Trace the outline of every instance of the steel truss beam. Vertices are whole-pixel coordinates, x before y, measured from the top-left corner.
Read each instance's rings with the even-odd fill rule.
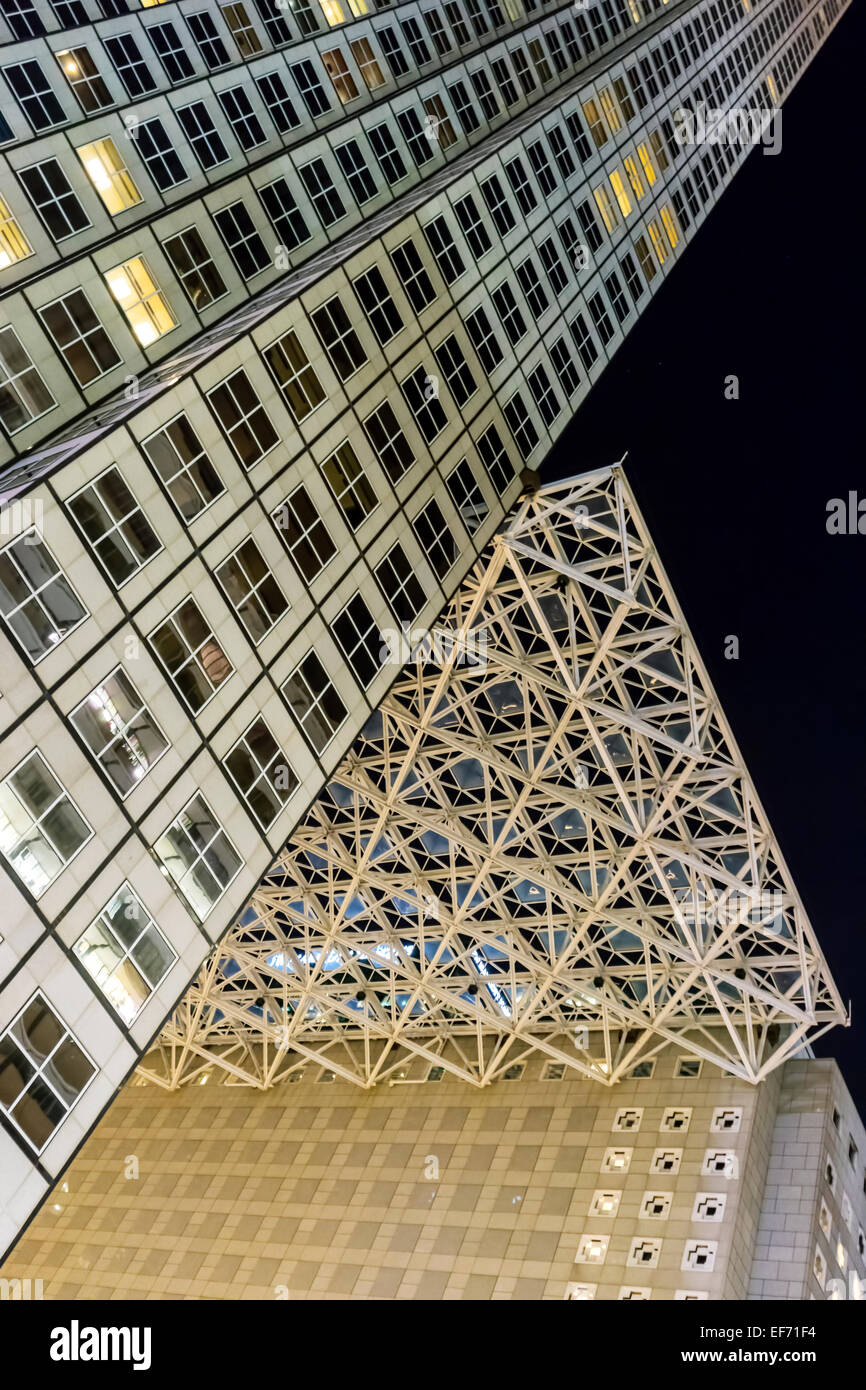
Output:
[[[810,1040],[848,1018],[622,470],[614,467],[549,486],[526,498],[437,624],[434,647],[423,643],[188,994],[141,1069],[146,1077],[173,1088],[216,1066],[234,1083],[268,1088],[312,1061],[364,1087],[402,1075],[419,1059],[483,1086],[535,1050],[607,1085],[669,1043],[756,1083]]]

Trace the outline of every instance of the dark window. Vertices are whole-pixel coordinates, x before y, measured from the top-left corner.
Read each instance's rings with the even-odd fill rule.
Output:
[[[235,453],[245,468],[249,469],[279,442],[279,438],[248,378],[246,372],[240,369],[211,391],[208,398]]]
[[[262,239],[244,203],[240,201],[213,213],[213,219],[239,273],[244,280],[249,280],[273,264]]]
[[[20,171],[18,176],[37,212],[54,240],[59,241],[91,225],[87,216],[59,163],[53,158],[42,163]]]
[[[197,228],[191,227],[163,242],[163,248],[191,303],[199,312],[227,293],[227,288]]]
[[[136,144],[140,155],[155,185],[161,192],[185,181],[188,176],[179,157],[174,148],[162,122],[159,118],[154,117],[138,126],[136,133]]]
[[[39,316],[81,386],[86,386],[117,366],[122,361],[82,290],[73,290],[62,298],[39,310]]]

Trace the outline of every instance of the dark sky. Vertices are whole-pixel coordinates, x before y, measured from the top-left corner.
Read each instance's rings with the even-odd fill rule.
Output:
[[[784,104],[782,150],[776,158],[753,152],[552,453],[543,473],[545,482],[616,461],[628,449],[627,473],[843,996],[853,1000],[853,1027],[834,1030],[816,1045],[816,1053],[836,1056],[862,1116],[866,1114],[864,1043],[866,952],[866,664],[863,616],[866,536],[827,534],[827,501],[856,489],[866,499],[862,420],[864,288],[860,234],[862,199],[852,142],[861,124],[862,78],[857,70],[865,46],[863,12],[852,6]],[[724,378],[739,376],[740,400],[724,400]],[[739,661],[724,659],[724,638],[740,637]]]

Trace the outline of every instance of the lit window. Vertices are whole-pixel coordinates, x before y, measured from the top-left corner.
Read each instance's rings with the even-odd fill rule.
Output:
[[[657,175],[646,145],[642,143],[638,145],[637,150],[647,181],[650,187],[655,183]]]
[[[160,541],[118,469],[112,466],[71,498],[67,505],[83,532],[91,549],[114,584],[121,586],[162,549]]]
[[[113,104],[113,99],[107,86],[86,48],[77,48],[58,52],[55,56],[68,83],[84,112],[90,114]]]
[[[592,98],[583,103],[583,112],[596,146],[600,149],[607,142],[608,134],[596,103]]]
[[[611,131],[614,133],[620,129],[622,124],[616,104],[610,89],[606,88],[601,88],[599,94],[603,112]]]
[[[373,90],[384,84],[385,78],[370,42],[366,37],[350,42],[350,48],[357,64],[362,77],[368,89]]]
[[[39,898],[90,839],[93,832],[38,750],[32,752],[0,785],[0,848],[17,876],[35,898]]]
[[[631,212],[631,203],[625,188],[622,177],[618,170],[614,170],[609,176],[610,181],[619,205],[621,211],[625,217]]]
[[[107,211],[113,216],[134,206],[142,201],[141,195],[122,160],[113,139],[105,138],[91,144],[80,147],[76,151],[93,186],[99,195]]]
[[[33,254],[32,248],[24,235],[5,200],[0,196],[0,269],[3,269]]]
[[[155,844],[155,849],[165,868],[198,918],[203,920],[223,895],[242,867],[242,861],[203,797],[198,792]]]
[[[675,249],[679,240],[679,236],[674,215],[669,205],[663,205],[660,210],[661,218],[671,249]]]
[[[50,552],[34,529],[15,539],[0,554],[0,611],[6,623],[26,652],[32,662],[36,663],[56,646],[76,627],[87,618],[88,614]]]
[[[142,780],[170,745],[123,669],[119,668],[104,679],[70,715],[70,721],[80,734],[99,766],[122,797],[126,797]]]
[[[668,249],[663,235],[661,226],[657,220],[654,219],[647,224],[653,247],[659,260],[660,264],[664,263],[668,256]]]
[[[10,435],[23,428],[54,408],[56,403],[19,338],[11,327],[0,328],[0,422]]]
[[[345,22],[346,16],[338,0],[320,0],[321,9],[329,26],[333,27]]]
[[[42,1151],[96,1074],[97,1068],[41,994],[37,992],[12,1022],[0,1039],[0,1071],[5,1079],[1,1104],[4,1113],[37,1153]]]
[[[268,830],[298,785],[298,779],[290,767],[264,720],[259,716],[224,759],[224,765],[241,793],[246,804],[261,829]]]
[[[601,185],[594,192],[594,196],[608,232],[612,232],[619,224],[620,219],[605,186]]]
[[[152,277],[145,261],[139,256],[105,273],[105,278],[110,290],[124,313],[139,343],[146,347],[175,328],[177,322],[162,291]]]
[[[646,190],[637,168],[635,160],[633,156],[630,155],[625,157],[624,164],[629,181],[637,199],[642,199],[645,194]]]
[[[353,77],[342,53],[339,49],[322,52],[322,60],[325,68],[332,81],[341,103],[345,104],[358,97],[359,93]]]
[[[149,641],[177,691],[193,714],[197,714],[213,696],[218,688],[233,672],[233,668],[196,602],[189,596],[150,636]]]
[[[96,919],[75,943],[75,953],[102,992],[126,1024],[132,1023],[177,960],[177,956],[129,884],[124,883]]]

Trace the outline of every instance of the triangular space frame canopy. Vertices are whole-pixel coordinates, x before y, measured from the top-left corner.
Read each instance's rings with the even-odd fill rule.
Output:
[[[267,1088],[314,1062],[365,1087],[403,1074],[417,1058],[483,1086],[534,1051],[608,1085],[670,1043],[755,1083],[821,1033],[846,1019],[843,1005],[621,468],[613,467],[542,488],[524,500],[407,665],[235,925],[211,957],[144,1063],[144,1076],[172,1088],[216,1065],[234,1081]]]

